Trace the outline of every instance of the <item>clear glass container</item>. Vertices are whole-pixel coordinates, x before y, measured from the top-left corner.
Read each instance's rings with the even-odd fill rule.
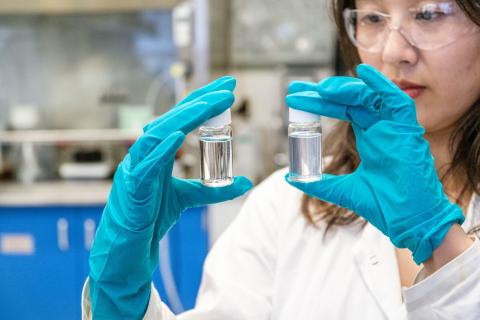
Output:
[[[225,125],[220,127],[212,127],[202,126],[199,130],[199,135],[201,159],[201,180],[204,185],[215,187],[219,187],[229,185],[233,183],[232,138],[232,129],[230,125]]]
[[[320,121],[312,122],[290,123],[288,130],[289,144],[289,176],[292,181],[309,182],[320,180],[322,176],[322,171],[323,167],[322,162],[322,129]]]

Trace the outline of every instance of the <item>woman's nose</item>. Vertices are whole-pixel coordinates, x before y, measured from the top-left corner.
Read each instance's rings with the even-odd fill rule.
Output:
[[[396,29],[391,29],[389,33],[386,38],[382,54],[382,58],[384,63],[390,64],[395,66],[401,64],[415,64],[418,59],[418,49],[411,44],[408,40],[402,33],[401,29],[395,28]]]

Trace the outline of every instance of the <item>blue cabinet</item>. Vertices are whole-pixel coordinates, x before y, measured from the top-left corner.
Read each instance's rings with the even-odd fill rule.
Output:
[[[88,259],[89,251],[103,208],[99,206],[85,207],[70,206],[72,207],[0,207],[0,319],[80,319],[81,308],[80,303],[81,290],[88,273]],[[208,248],[208,239],[205,226],[206,208],[199,208],[186,211],[179,222],[162,242],[161,261],[162,269],[155,272],[153,280],[164,301],[177,311],[193,307],[201,276],[201,271]]]
[[[203,264],[208,251],[207,214],[207,208],[196,208],[185,211],[178,223],[170,230],[167,236],[160,242],[160,268],[154,273],[153,280],[163,301],[176,313],[193,308],[201,280]]]
[[[69,233],[69,229],[73,227],[74,211],[61,208],[0,208],[0,238],[1,246],[0,269],[0,308],[3,319],[38,319],[39,314],[45,319],[66,319],[72,315],[78,315],[79,311],[77,288],[74,284],[81,268],[78,263],[78,248],[76,243]]]

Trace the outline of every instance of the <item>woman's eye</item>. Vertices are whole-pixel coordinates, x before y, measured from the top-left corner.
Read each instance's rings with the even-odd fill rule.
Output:
[[[361,22],[367,24],[377,24],[383,22],[383,18],[381,15],[373,13],[370,13],[363,15],[361,19]]]
[[[428,22],[437,20],[444,16],[444,14],[443,12],[435,11],[420,11],[422,12],[417,12],[414,19],[426,21]]]

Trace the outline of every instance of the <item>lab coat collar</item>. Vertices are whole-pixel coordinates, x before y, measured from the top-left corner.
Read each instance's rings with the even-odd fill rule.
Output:
[[[400,280],[395,248],[388,238],[370,224],[367,224],[362,231],[361,237],[357,243],[352,249],[355,263],[368,289],[384,313],[386,318],[391,319],[399,318],[404,312],[404,307],[402,303],[402,297]]]
[[[462,226],[465,232],[469,232],[470,231],[474,228],[480,226],[480,197],[479,195],[474,193],[471,198],[467,209],[466,218]],[[480,232],[478,232],[474,234],[480,238]]]

